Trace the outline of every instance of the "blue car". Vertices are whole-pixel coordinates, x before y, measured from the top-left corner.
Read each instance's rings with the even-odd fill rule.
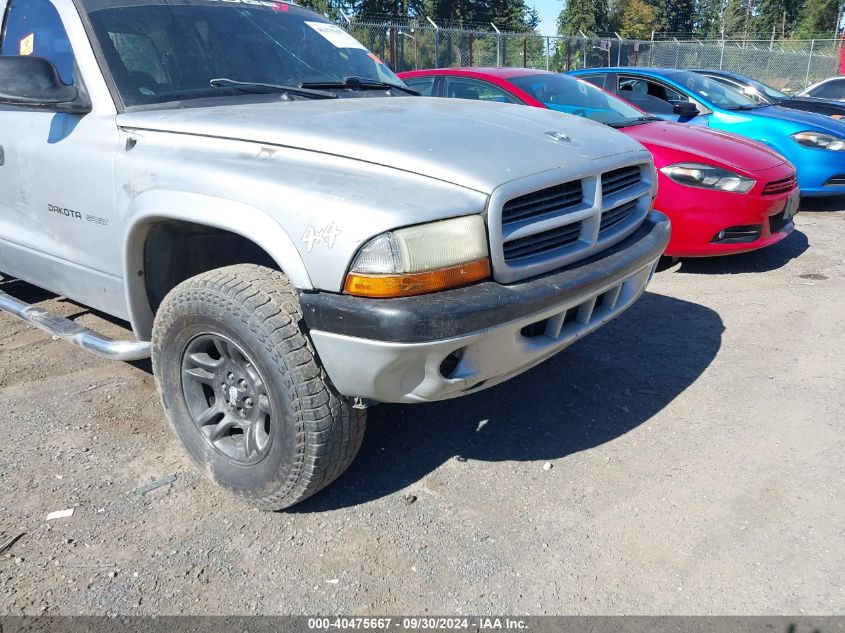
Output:
[[[621,97],[649,113],[664,119],[698,125],[734,133],[766,144],[787,158],[796,168],[799,186],[803,196],[820,196],[845,194],[845,122],[816,114],[761,104],[726,85],[696,73],[677,69],[622,67],[578,70],[571,73]]]

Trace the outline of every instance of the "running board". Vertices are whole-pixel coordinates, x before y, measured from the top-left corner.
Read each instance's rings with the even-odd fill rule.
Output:
[[[71,320],[19,300],[0,290],[0,310],[8,312],[28,323],[56,337],[86,350],[104,359],[122,361],[139,360],[150,357],[150,343],[134,339],[126,340],[114,340],[88,329]]]

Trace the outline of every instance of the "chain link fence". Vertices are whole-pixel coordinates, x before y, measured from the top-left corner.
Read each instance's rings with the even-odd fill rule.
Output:
[[[615,37],[555,37],[524,33],[510,33],[478,29],[441,28],[427,22],[372,22],[352,20],[340,24],[397,72],[438,67],[481,66],[514,66],[558,71],[619,65],[685,68],[715,68],[733,71],[755,78],[782,90],[795,91],[828,77],[839,74],[843,59],[840,40],[727,40],[723,41],[669,40],[628,40]]]
[[[737,72],[754,78],[782,90],[796,91],[823,79],[840,73],[841,59],[840,54],[841,42],[836,40],[778,41],[744,41],[704,42],[649,42],[645,61],[653,66],[688,68],[716,68]]]
[[[550,47],[555,39],[531,34],[499,33],[493,31],[435,27],[429,24],[374,23],[357,21],[351,21],[345,25],[348,31],[372,51],[388,63],[396,72],[437,67],[480,66],[513,66],[537,68],[548,68]]]

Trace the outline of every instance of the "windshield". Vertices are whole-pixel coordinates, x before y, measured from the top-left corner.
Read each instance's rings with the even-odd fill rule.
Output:
[[[772,87],[755,80],[746,77],[745,81],[759,92],[764,95],[776,100],[789,99],[790,97],[784,93],[779,91]]]
[[[130,5],[120,4],[120,0],[82,0],[96,38],[120,96],[127,107],[245,93],[245,83],[283,86],[299,86],[304,83],[342,84],[348,77],[405,86],[386,65],[343,30],[314,13],[287,3],[257,0],[136,0]],[[302,94],[290,93],[290,98],[305,98]],[[211,82],[217,79],[232,80],[227,82]]]
[[[742,94],[738,91],[715,80],[691,72],[681,71],[680,72],[666,73],[666,77],[685,87],[690,91],[702,97],[718,107],[730,110],[736,110],[756,108],[761,106],[755,100]]]
[[[646,115],[637,109],[586,82],[564,75],[550,73],[508,78],[508,81],[541,102],[550,109],[591,119],[603,123],[619,127],[642,120]]]

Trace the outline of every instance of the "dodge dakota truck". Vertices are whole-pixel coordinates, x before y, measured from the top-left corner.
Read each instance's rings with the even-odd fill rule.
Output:
[[[493,386],[543,361],[628,308],[645,289],[670,235],[668,219],[652,210],[656,179],[650,156],[636,141],[597,123],[546,111],[492,102],[447,101],[416,96],[383,62],[337,25],[292,3],[260,0],[0,0],[0,271],[129,323],[133,334],[119,341],[0,291],[0,308],[81,348],[113,360],[150,359],[166,415],[188,453],[212,479],[238,497],[267,510],[291,506],[326,486],[348,467],[361,444],[367,407],[375,403],[420,403],[459,396]]]

